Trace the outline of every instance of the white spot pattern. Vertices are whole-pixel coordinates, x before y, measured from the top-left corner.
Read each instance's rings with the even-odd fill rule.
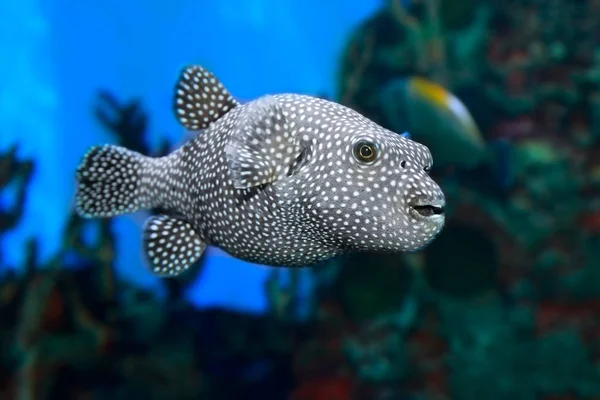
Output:
[[[354,111],[337,103],[304,95],[278,94],[235,107],[214,122],[203,132],[168,156],[158,159],[139,158],[137,165],[143,168],[135,173],[142,183],[136,193],[137,199],[126,196],[133,204],[127,210],[159,206],[189,222],[188,238],[219,247],[234,256],[247,261],[276,266],[304,266],[313,264],[344,252],[361,251],[393,252],[418,250],[433,240],[443,227],[445,199],[441,189],[427,174],[433,162],[427,147],[387,130]],[[361,164],[354,155],[354,145],[359,142],[372,142],[379,153],[372,164]],[[107,199],[93,195],[84,200],[90,215],[98,215],[94,207],[107,208]]]
[[[76,171],[76,177],[79,183],[75,207],[78,214],[84,217],[108,217],[134,211],[139,208],[141,204],[139,182],[141,176],[142,166],[136,153],[127,149],[111,145],[93,146],[83,157]]]
[[[189,66],[183,69],[177,82],[175,89],[173,108],[176,116],[181,125],[190,130],[195,130],[204,129],[225,114],[231,109],[235,107],[238,103],[217,79],[212,73],[199,66]]]
[[[286,175],[293,160],[297,158],[301,152],[300,143],[291,133],[282,109],[276,99],[271,96],[266,96],[250,103],[247,108],[236,123],[234,131],[231,135],[225,149],[232,179],[235,187],[239,190],[270,183]]]
[[[199,259],[206,246],[200,239],[190,224],[186,221],[169,216],[163,215],[150,217],[146,223],[144,229],[143,246],[152,272],[159,276],[165,277],[178,275],[185,271],[195,262]]]

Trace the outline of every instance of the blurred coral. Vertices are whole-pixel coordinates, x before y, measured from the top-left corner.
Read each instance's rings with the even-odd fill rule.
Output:
[[[26,202],[27,190],[28,185],[32,176],[34,164],[32,160],[19,160],[17,154],[18,148],[15,144],[4,153],[0,154],[0,193],[10,190],[10,185],[16,185],[12,208],[8,210],[3,207],[0,203],[0,235],[14,228],[18,223],[23,213],[23,209]]]
[[[401,131],[375,101],[394,79],[424,75],[456,93],[471,112],[489,146],[489,170],[466,171],[458,164],[432,172],[447,194],[447,228],[423,253],[416,272],[418,311],[404,340],[410,365],[399,393],[420,394],[426,398],[499,399],[563,398],[568,392],[573,399],[600,399],[599,341],[600,313],[597,304],[599,296],[600,254],[597,249],[600,233],[598,172],[600,104],[598,70],[598,2],[585,0],[575,2],[518,0],[479,2],[467,10],[452,9],[442,0],[393,2],[356,30],[343,61],[340,100],[394,130]],[[506,163],[504,196],[483,189],[482,181],[495,179],[491,172],[501,165],[491,150],[500,142],[505,148]],[[446,54],[437,58],[422,44],[414,45],[419,28],[430,33],[429,39],[445,41]],[[403,106],[388,98],[387,112],[402,120]],[[436,352],[429,357],[422,355],[422,343],[436,343]],[[421,46],[423,57],[415,56],[411,49]],[[441,28],[426,29],[441,20]],[[384,392],[387,384],[379,383],[380,392]],[[465,46],[461,59],[459,42]],[[363,271],[370,269],[364,260]]]
[[[338,100],[393,130],[400,124],[404,106],[391,96],[382,110],[381,96],[400,82],[428,82],[429,94],[454,93],[469,112],[477,129],[456,131],[456,137],[443,137],[441,149],[461,155],[431,172],[447,194],[447,226],[423,252],[398,255],[364,254],[336,259],[311,270],[314,284],[308,318],[299,314],[300,271],[293,271],[285,284],[281,270],[273,269],[263,288],[270,312],[262,318],[223,310],[198,310],[181,300],[181,294],[202,268],[181,279],[165,281],[168,293],[164,299],[118,280],[114,268],[116,240],[110,221],[86,221],[71,215],[64,233],[62,249],[50,261],[39,261],[36,240],[29,241],[26,263],[19,269],[7,271],[0,282],[0,399],[72,398],[219,399],[476,399],[600,399],[600,123],[600,62],[598,46],[599,1],[521,0],[455,3],[447,0],[392,0],[354,31],[342,59]],[[102,90],[93,113],[118,143],[145,154],[162,155],[172,146],[166,141],[155,150],[146,142],[149,119],[138,100],[122,103],[113,95]],[[15,146],[0,156],[0,190],[17,185],[15,206],[0,209],[0,235],[18,225],[34,163],[18,159]],[[467,168],[458,160],[469,157],[477,148],[482,160]],[[500,176],[501,193],[483,189]],[[451,149],[445,144],[460,137],[468,139]]]

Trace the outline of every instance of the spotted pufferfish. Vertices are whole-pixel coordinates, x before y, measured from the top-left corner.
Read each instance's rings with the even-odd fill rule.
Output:
[[[199,259],[208,244],[214,246],[239,259],[270,266],[310,266],[343,253],[417,251],[430,243],[444,226],[445,195],[428,174],[432,166],[432,155],[427,147],[382,127],[352,109],[328,100],[299,94],[266,95],[244,104],[239,103],[213,74],[202,67],[193,65],[183,69],[175,86],[173,108],[179,123],[189,130],[198,132],[191,140],[164,157],[152,158],[116,145],[92,146],[83,157],[77,169],[76,212],[84,218],[110,217],[145,209],[159,208],[164,213],[149,217],[143,228],[143,247],[151,272],[164,277],[180,275]]]

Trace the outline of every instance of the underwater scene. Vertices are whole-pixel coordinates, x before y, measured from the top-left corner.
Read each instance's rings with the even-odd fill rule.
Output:
[[[155,400],[600,400],[600,0],[227,0],[131,1],[0,0],[0,400]]]

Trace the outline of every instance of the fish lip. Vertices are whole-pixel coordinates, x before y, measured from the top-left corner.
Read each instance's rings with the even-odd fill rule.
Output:
[[[444,199],[435,199],[431,200],[420,200],[410,204],[411,212],[415,217],[422,219],[429,219],[444,218],[445,212],[445,208],[446,204]]]
[[[431,206],[441,208],[445,208],[446,203],[445,199],[441,199],[437,198],[439,199],[425,199],[427,200],[421,199],[413,202],[411,205],[413,207],[418,206],[416,207],[423,206]]]

